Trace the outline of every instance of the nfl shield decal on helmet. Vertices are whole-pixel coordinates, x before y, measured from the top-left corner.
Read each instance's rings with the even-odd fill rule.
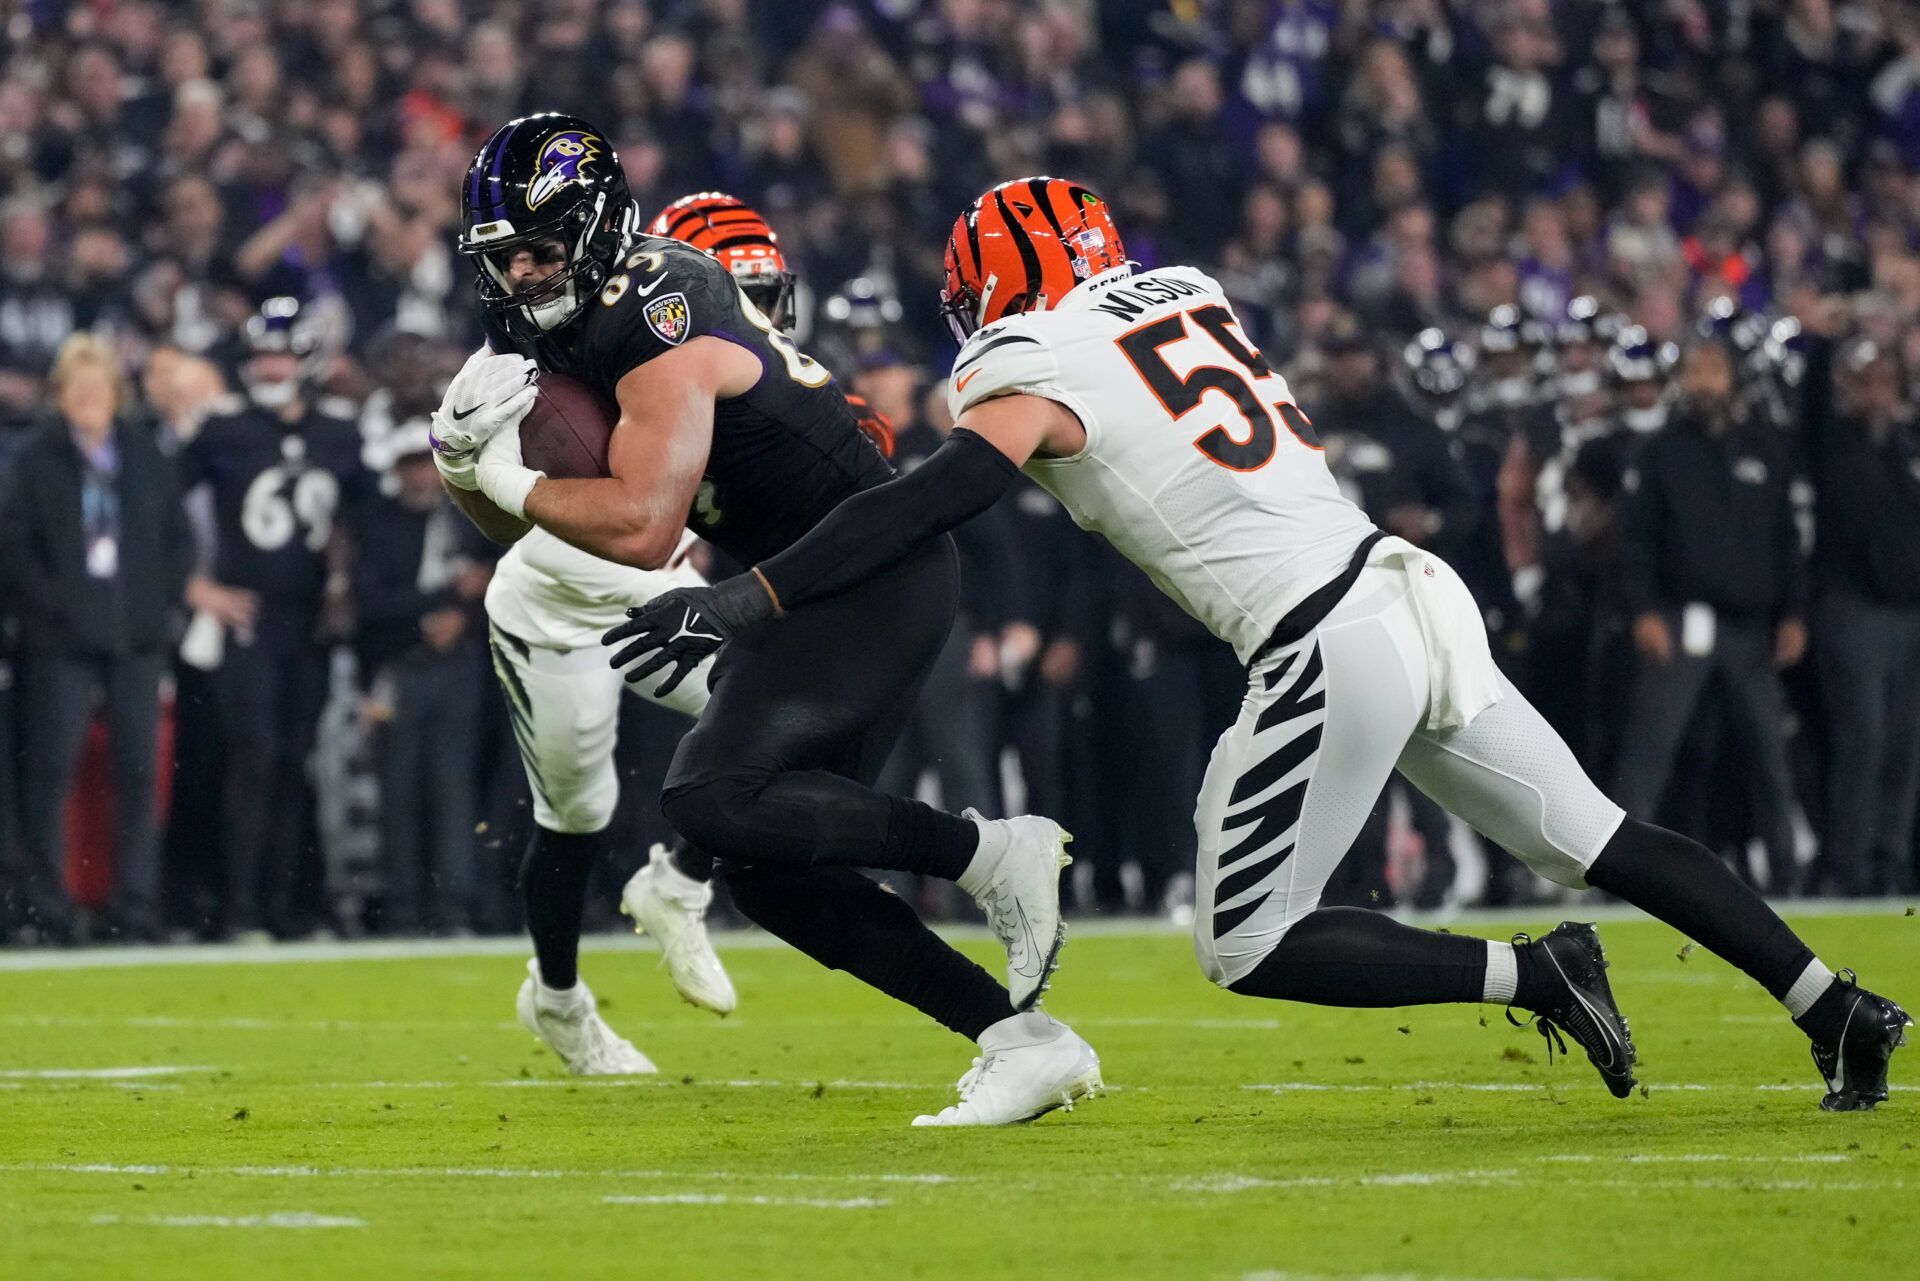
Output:
[[[688,331],[689,311],[687,301],[683,293],[676,292],[661,296],[647,304],[644,314],[649,327],[666,342],[677,345],[683,341]]]
[[[585,181],[585,171],[603,152],[605,144],[598,135],[576,130],[568,130],[556,134],[543,145],[538,159],[536,173],[528,188],[526,200],[529,208],[537,208],[568,183]]]

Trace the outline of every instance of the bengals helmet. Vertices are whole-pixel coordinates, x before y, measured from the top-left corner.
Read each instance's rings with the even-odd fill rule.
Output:
[[[1069,181],[1042,176],[1005,182],[984,194],[955,222],[946,247],[941,309],[957,341],[964,343],[973,332],[1008,315],[1051,307],[1079,283],[1128,263],[1121,241],[1105,202],[1084,187]]]
[[[494,133],[471,162],[465,182],[459,251],[475,264],[480,302],[516,339],[531,340],[574,321],[603,287],[632,236],[635,213],[624,172],[607,138],[585,120],[557,113],[540,113],[511,121]],[[521,249],[552,257],[561,268],[533,288],[516,292],[510,277],[510,264]]]
[[[738,198],[719,192],[703,192],[685,196],[663,209],[646,228],[646,234],[677,239],[710,253],[731,273],[736,282],[777,329],[790,325],[794,282],[774,232],[760,214]]]

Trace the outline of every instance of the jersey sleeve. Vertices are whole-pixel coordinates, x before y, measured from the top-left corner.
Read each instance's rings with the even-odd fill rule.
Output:
[[[994,397],[1015,394],[1031,394],[1059,400],[1056,386],[1058,371],[1057,359],[1049,346],[1027,326],[1015,320],[987,327],[974,334],[958,353],[949,381],[947,394],[950,412],[956,420],[968,407]]]
[[[741,327],[740,298],[736,286],[719,263],[701,252],[673,242],[649,239],[632,252],[589,306],[605,313],[594,328],[593,377],[609,392],[631,370],[694,337]]]

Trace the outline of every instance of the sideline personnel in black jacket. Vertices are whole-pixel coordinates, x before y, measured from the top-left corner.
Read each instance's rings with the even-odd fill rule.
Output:
[[[1736,410],[1733,360],[1726,347],[1708,339],[1687,350],[1680,368],[1683,403],[1667,426],[1646,441],[1630,474],[1621,591],[1638,658],[1614,794],[1627,813],[1649,821],[1660,803],[1681,742],[1713,677],[1719,677],[1728,724],[1759,769],[1753,800],[1776,891],[1787,890],[1794,871],[1791,822],[1792,786],[1782,735],[1782,705],[1775,669],[1796,664],[1806,649],[1807,572],[1790,498],[1793,462],[1777,430],[1741,420]]]
[[[158,935],[158,853],[155,805],[156,738],[161,676],[172,637],[172,612],[181,598],[192,555],[192,539],[171,465],[148,435],[116,420],[123,389],[112,353],[96,339],[81,333],[64,345],[51,379],[57,415],[30,439],[14,462],[0,510],[0,587],[14,602],[21,626],[24,866],[19,877],[29,916],[44,935],[64,939],[75,926],[62,878],[66,842],[65,801],[96,700],[103,699],[111,729],[119,841],[112,922],[129,937],[150,938]]]
[[[1916,796],[1920,794],[1920,431],[1903,391],[1907,381],[1896,352],[1861,338],[1841,348],[1834,373],[1839,413],[1830,412],[1824,397],[1810,397],[1805,410],[1809,465],[1816,492],[1815,564],[1820,591],[1813,611],[1814,650],[1830,727],[1826,814],[1821,843],[1825,869],[1845,896],[1862,896],[1912,888]],[[1810,361],[1808,378],[1825,372]]]

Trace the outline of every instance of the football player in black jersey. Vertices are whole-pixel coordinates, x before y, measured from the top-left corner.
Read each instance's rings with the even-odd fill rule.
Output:
[[[466,178],[461,248],[475,264],[491,342],[456,377],[434,421],[437,459],[456,501],[488,533],[508,542],[534,524],[600,557],[649,569],[666,564],[687,526],[748,565],[790,545],[845,497],[885,482],[893,471],[861,431],[830,373],[779,332],[716,259],[680,242],[641,236],[624,177],[605,137],[580,119],[546,113],[506,124],[480,150]],[[708,708],[681,744],[663,790],[662,809],[681,834],[723,862],[737,904],[748,917],[829,967],[845,970],[981,1044],[983,1065],[968,1080],[992,1074],[997,1085],[951,1122],[994,1124],[1027,1119],[1090,1093],[1098,1084],[1098,1057],[1077,1035],[1033,1008],[1053,971],[1064,935],[1057,894],[1067,835],[1047,819],[962,819],[870,788],[952,624],[957,576],[951,543],[938,539],[871,582],[734,636],[718,656]],[[557,371],[583,380],[620,406],[604,479],[552,479],[521,464],[517,427],[538,371]],[[1007,950],[1010,992],[927,930],[902,901],[853,869],[864,866],[948,877],[975,896]],[[645,663],[630,678],[654,677],[660,665]]]
[[[226,867],[225,928],[229,931],[267,930],[284,937],[305,927],[295,893],[315,811],[305,769],[327,693],[328,656],[321,637],[330,588],[344,582],[335,569],[334,517],[344,488],[364,481],[354,425],[315,408],[310,393],[311,375],[320,353],[318,334],[295,298],[268,300],[246,326],[247,356],[240,369],[246,397],[210,419],[180,454],[183,488],[210,490],[216,540],[209,572],[190,586],[189,600],[220,632],[219,663],[210,680],[225,760],[222,846]]]

